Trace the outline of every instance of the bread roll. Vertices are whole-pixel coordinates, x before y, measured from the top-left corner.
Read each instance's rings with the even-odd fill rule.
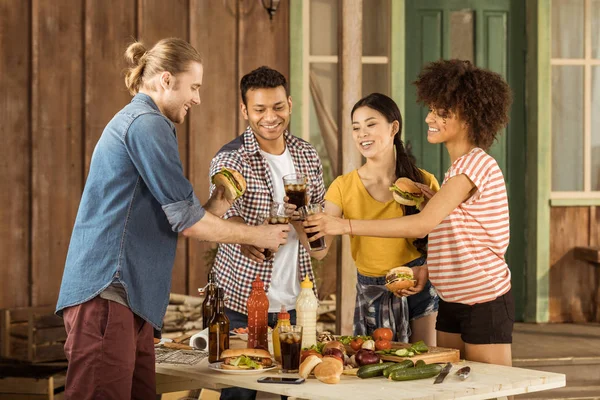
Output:
[[[343,363],[336,359],[327,357],[329,358],[324,358],[322,362],[317,365],[314,369],[314,373],[316,378],[320,381],[324,383],[331,384],[335,384],[339,383],[343,370]]]

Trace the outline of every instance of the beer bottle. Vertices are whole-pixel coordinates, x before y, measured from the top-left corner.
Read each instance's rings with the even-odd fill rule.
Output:
[[[216,296],[216,284],[214,278],[214,272],[211,271],[208,276],[208,283],[205,292],[205,296],[204,300],[202,304],[202,317],[203,329],[208,328],[211,320],[215,312],[217,299]]]
[[[224,298],[224,292],[222,288],[217,288],[217,295],[216,310],[209,324],[209,362],[213,363],[220,360],[222,352],[229,349],[229,337],[230,323],[228,318],[225,313]]]

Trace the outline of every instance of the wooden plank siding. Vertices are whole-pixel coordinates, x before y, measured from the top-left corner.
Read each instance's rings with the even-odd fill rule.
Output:
[[[237,38],[236,33],[237,8],[213,7],[209,2],[202,0],[191,0],[190,9],[190,43],[200,50],[203,58],[204,72],[203,86],[201,90],[201,106],[191,110],[189,121],[189,149],[191,156],[189,160],[190,179],[200,201],[205,204],[209,196],[209,172],[211,159],[224,144],[234,139],[239,133],[237,121],[239,110],[239,101],[236,56],[237,51],[236,42]],[[193,295],[198,288],[204,286],[207,280],[207,270],[205,261],[206,253],[215,245],[204,242],[190,241],[189,248],[189,269],[188,292]]]
[[[600,322],[598,312],[600,279],[600,269],[592,263],[576,259],[574,252],[574,247],[597,245],[598,231],[597,207],[551,207],[550,238],[551,236],[549,279],[550,283],[549,298],[549,322],[579,322]]]
[[[0,269],[0,303],[5,307],[25,306],[30,304],[29,283],[31,207],[30,201],[31,181],[30,93],[29,86],[31,60],[28,43],[30,42],[30,3],[24,1],[0,0],[0,53],[4,55],[0,60],[0,119],[0,133],[2,145],[0,149],[0,188],[1,196],[0,219],[0,253],[2,257]]]
[[[34,0],[32,4],[32,109],[32,203],[31,306],[48,305],[56,302],[72,228],[80,199],[83,183],[83,46],[83,3],[69,0],[44,1]]]
[[[282,73],[289,81],[290,61],[289,34],[289,1],[281,1],[274,17],[270,20],[268,14],[259,2],[240,2],[246,6],[239,8],[239,37],[238,56],[239,60],[238,83],[242,76],[259,67],[265,65]],[[240,111],[238,113],[239,122],[238,131],[244,130],[248,126]],[[240,93],[236,97],[241,101]],[[300,135],[299,131],[296,135]]]
[[[126,67],[123,56],[127,44],[138,38],[149,47],[163,37],[180,37],[190,41],[203,55],[205,62],[204,86],[201,90],[202,105],[192,110],[186,123],[177,126],[179,144],[185,172],[203,203],[208,199],[208,170],[211,158],[221,146],[239,134],[239,78],[250,69],[263,64],[271,65],[289,77],[289,11],[287,2],[283,2],[272,22],[258,2],[244,21],[231,7],[242,7],[234,1],[216,2],[205,0],[91,0],[0,0],[0,49],[4,55],[0,63],[0,117],[2,121],[2,156],[0,253],[3,257],[0,267],[0,308],[44,305],[55,306],[72,230],[94,147],[106,124],[131,98],[124,85],[123,71]],[[208,244],[179,241],[171,291],[193,295],[206,280],[205,254]]]

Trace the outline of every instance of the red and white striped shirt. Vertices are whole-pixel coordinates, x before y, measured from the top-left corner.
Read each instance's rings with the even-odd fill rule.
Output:
[[[430,280],[444,301],[460,303],[469,305],[491,301],[508,292],[511,286],[511,275],[504,258],[509,242],[509,215],[507,195],[503,174],[494,158],[480,148],[475,148],[467,154],[457,159],[446,172],[443,184],[453,177],[462,174],[466,175],[476,186],[476,192],[448,215],[429,235],[427,262]]]

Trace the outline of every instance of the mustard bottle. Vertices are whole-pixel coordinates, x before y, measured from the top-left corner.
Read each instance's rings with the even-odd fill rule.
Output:
[[[273,350],[276,361],[281,362],[281,348],[279,338],[279,326],[290,326],[290,314],[286,311],[285,306],[282,305],[279,313],[278,314],[278,318],[277,323],[272,333],[272,340]]]

